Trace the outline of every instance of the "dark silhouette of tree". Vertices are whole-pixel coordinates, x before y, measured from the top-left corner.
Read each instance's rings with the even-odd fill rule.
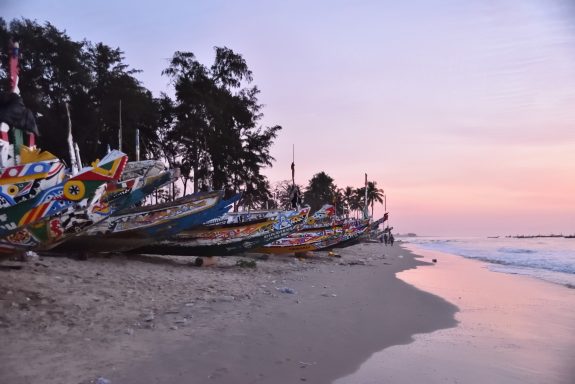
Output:
[[[225,47],[215,47],[215,59],[210,67],[200,64],[191,52],[176,52],[163,73],[170,77],[175,89],[175,101],[163,94],[156,99],[135,77],[139,71],[129,68],[120,49],[86,41],[74,41],[64,32],[49,23],[41,24],[25,19],[13,20],[8,24],[0,17],[0,81],[7,83],[7,49],[11,39],[19,41],[21,49],[19,86],[26,106],[36,114],[38,127],[41,134],[38,143],[41,148],[50,151],[69,162],[66,137],[68,128],[65,104],[69,105],[74,139],[78,142],[84,163],[89,163],[105,154],[108,147],[118,149],[121,101],[122,150],[135,160],[135,130],[140,130],[141,158],[162,158],[172,167],[180,167],[184,194],[189,182],[193,183],[194,191],[223,188],[228,196],[242,190],[245,205],[251,207],[261,206],[271,198],[268,179],[260,173],[263,167],[271,166],[273,159],[269,151],[281,126],[262,127],[262,105],[258,102],[259,89],[251,84],[253,76],[242,56]]]
[[[69,154],[66,141],[68,125],[65,104],[69,103],[74,139],[78,142],[84,162],[88,163],[105,154],[108,147],[118,148],[119,103],[122,99],[123,150],[134,160],[135,156],[135,130],[140,129],[141,142],[158,142],[156,132],[159,104],[134,76],[138,71],[129,68],[124,62],[123,52],[119,48],[113,49],[101,43],[93,44],[85,40],[80,42],[72,41],[66,34],[49,23],[42,25],[26,19],[13,20],[8,25],[0,18],[0,48],[2,65],[1,78],[7,78],[5,70],[7,63],[6,48],[10,39],[19,41],[21,49],[19,86],[25,103],[36,115],[41,136],[37,139],[39,146],[68,161]],[[156,155],[147,150],[151,147],[142,146],[142,158]]]
[[[243,190],[243,203],[250,207],[261,206],[270,199],[269,184],[266,177],[260,173],[262,167],[271,166],[273,159],[268,150],[281,127],[277,126],[264,128],[258,124],[262,116],[260,105],[257,98],[259,91],[256,87],[242,88],[243,84],[252,82],[252,74],[243,58],[229,49],[216,47],[215,63],[209,68],[198,62],[192,52],[176,52],[164,74],[170,77],[175,88],[176,98],[173,109],[174,117],[171,130],[167,133],[167,137],[175,138],[183,144],[180,154],[180,162],[184,181],[193,180],[194,191],[209,189],[224,189],[227,196]]]
[[[358,218],[365,210],[365,187],[361,187],[354,190],[353,202],[353,206],[354,210],[356,213],[356,218]]]
[[[310,181],[303,195],[303,201],[310,206],[312,212],[316,211],[325,204],[334,204],[334,192],[337,187],[332,183],[335,180],[322,171],[314,175]]]
[[[333,195],[333,203],[336,209],[336,215],[342,216],[346,214],[346,209],[344,201],[345,197],[344,196],[344,190],[340,188],[336,188],[334,184],[334,190],[332,191]]]
[[[384,192],[382,188],[377,188],[377,183],[378,182],[374,181],[372,182],[368,182],[367,189],[367,199],[368,205],[371,205],[371,215],[373,218],[374,203],[376,202],[383,203],[383,196]]]
[[[348,186],[343,189],[342,193],[342,197],[344,208],[345,206],[344,213],[347,215],[354,211],[353,203],[354,193],[354,188],[350,186]]]

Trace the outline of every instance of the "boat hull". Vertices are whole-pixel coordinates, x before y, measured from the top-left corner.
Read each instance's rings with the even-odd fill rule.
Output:
[[[230,200],[221,201],[221,192],[214,192],[187,196],[176,201],[155,206],[144,207],[128,210],[117,216],[112,216],[109,220],[91,228],[83,234],[68,241],[57,249],[61,251],[68,250],[95,252],[122,252],[145,246],[170,237],[182,231],[224,214],[229,210]]]

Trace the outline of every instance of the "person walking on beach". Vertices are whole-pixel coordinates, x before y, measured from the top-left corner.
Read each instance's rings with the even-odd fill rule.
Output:
[[[394,238],[392,234],[390,232],[389,239],[390,246],[393,246],[394,240]]]
[[[384,233],[383,238],[383,240],[386,247],[388,243],[388,237],[387,233]]]

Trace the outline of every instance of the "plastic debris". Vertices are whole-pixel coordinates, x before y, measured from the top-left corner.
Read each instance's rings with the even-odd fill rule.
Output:
[[[111,384],[111,381],[103,377],[98,377],[95,382],[95,384]]]
[[[281,288],[275,288],[279,291],[283,293],[291,294],[295,294],[296,293],[294,289],[287,287],[283,287]]]
[[[23,256],[24,261],[35,261],[39,260],[39,256],[36,252],[32,251],[26,251]]]

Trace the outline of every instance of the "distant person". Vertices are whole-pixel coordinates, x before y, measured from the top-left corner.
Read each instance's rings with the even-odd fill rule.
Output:
[[[384,233],[383,238],[383,240],[386,247],[388,244],[388,237],[387,233]]]
[[[392,234],[390,232],[389,239],[390,246],[393,246],[394,240],[394,238]]]

